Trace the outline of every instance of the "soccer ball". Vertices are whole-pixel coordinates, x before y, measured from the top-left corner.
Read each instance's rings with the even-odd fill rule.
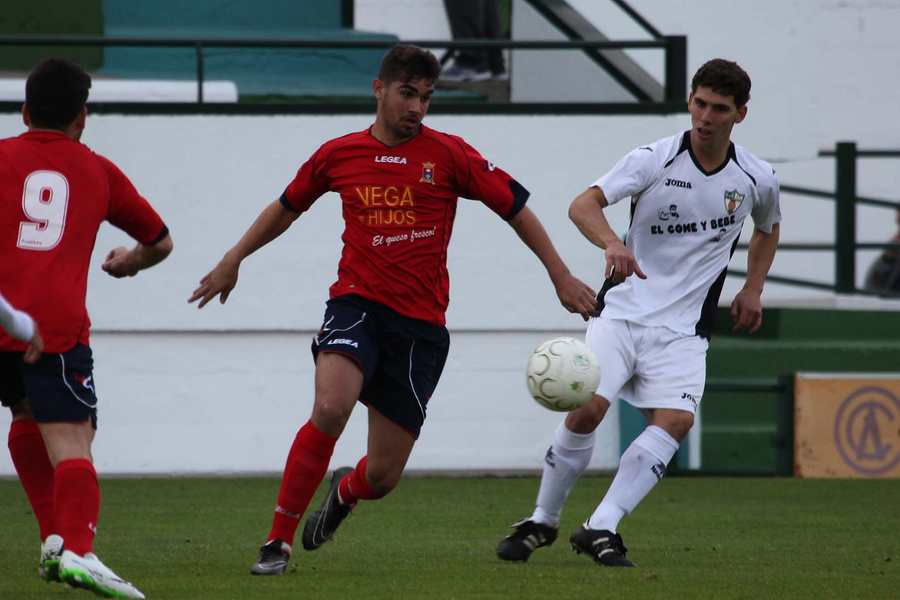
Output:
[[[599,383],[600,367],[594,352],[583,342],[570,337],[561,337],[545,341],[533,353],[527,364],[526,380],[529,391],[538,403],[551,410],[564,412],[574,410],[583,406],[591,399]]]

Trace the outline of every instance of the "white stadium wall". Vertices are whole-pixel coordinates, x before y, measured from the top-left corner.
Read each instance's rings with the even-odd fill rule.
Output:
[[[199,280],[240,236],[265,205],[278,197],[299,166],[323,141],[370,125],[372,116],[92,116],[83,141],[118,164],[159,211],[172,231],[176,249],[167,262],[133,279],[112,280],[98,268],[112,246],[132,244],[121,232],[105,225],[97,239],[87,301],[94,323],[95,372],[101,405],[95,457],[100,474],[280,472],[293,435],[310,414],[312,391],[311,336],[319,325],[340,252],[341,215],[336,196],[327,194],[282,237],[244,262],[239,283],[225,307],[215,303],[200,311],[185,302]],[[767,0],[723,11],[713,2],[633,2],[634,6],[664,32],[689,35],[689,69],[715,54],[741,61],[755,81],[748,119],[734,130],[736,141],[761,157],[773,160],[783,183],[833,190],[833,161],[815,158],[818,151],[846,138],[868,148],[897,148],[900,123],[891,116],[900,93],[896,70],[900,8],[860,1],[785,3]],[[560,334],[582,336],[583,322],[560,307],[542,266],[500,219],[479,204],[462,200],[449,256],[452,298],[447,322],[452,336],[450,358],[408,469],[426,471],[537,472],[560,416],[538,406],[526,393],[523,371],[529,352],[542,340]],[[460,134],[495,164],[515,175],[533,194],[528,204],[540,217],[575,274],[599,288],[604,266],[603,253],[584,240],[566,217],[567,204],[631,148],[690,127],[687,114],[666,117],[550,116],[432,116],[425,122],[437,129]],[[783,194],[784,242],[832,242],[834,227],[832,203]],[[819,254],[782,252],[776,259],[773,274],[833,281],[833,265]],[[860,194],[891,198],[900,186],[895,160],[860,163]],[[856,301],[800,288],[769,284],[763,297],[767,305],[855,305]],[[364,451],[365,410],[359,409],[337,447],[333,464],[353,464]],[[601,431],[591,469],[613,469],[619,456],[615,409]],[[882,210],[860,208],[858,231],[862,241],[884,241],[896,227]],[[381,18],[405,7],[405,2],[357,0],[357,27],[373,30],[376,7]],[[19,115],[0,115],[0,138],[18,134],[23,128]],[[629,209],[623,204],[610,210],[614,227],[624,233]],[[728,305],[742,282],[730,277],[721,298]],[[443,18],[440,0],[421,0],[415,4]],[[0,477],[15,474],[7,453],[0,452]],[[429,37],[418,19],[419,31],[393,31],[408,39]],[[863,272],[875,253],[859,252],[858,271]],[[866,306],[896,310],[896,304],[873,300]],[[742,269],[747,255],[738,251],[731,265]]]

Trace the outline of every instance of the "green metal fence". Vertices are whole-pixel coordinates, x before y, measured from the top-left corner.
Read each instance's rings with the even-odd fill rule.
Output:
[[[211,48],[272,49],[386,49],[397,43],[411,44],[426,48],[478,49],[499,48],[514,50],[573,50],[592,51],[636,49],[663,50],[665,58],[664,98],[660,101],[614,102],[607,103],[525,102],[496,103],[490,102],[444,102],[432,108],[432,112],[468,114],[529,114],[536,113],[573,114],[672,114],[686,111],[687,71],[687,40],[685,36],[665,36],[651,40],[612,41],[578,40],[561,41],[461,40],[437,41],[433,40],[393,41],[378,40],[278,39],[202,39],[120,38],[97,36],[9,36],[0,38],[0,47],[105,47],[192,48],[196,57],[196,103],[93,103],[94,112],[138,113],[143,114],[180,112],[197,113],[231,113],[235,114],[311,112],[326,114],[369,113],[372,107],[372,98],[349,100],[341,103],[316,101],[271,103],[267,102],[242,102],[238,104],[209,104],[204,101],[203,86],[205,78],[205,52]],[[0,111],[20,110],[21,103],[0,102]]]
[[[831,244],[779,243],[778,251],[821,251],[834,253],[835,269],[835,280],[833,284],[829,284],[801,279],[769,275],[767,281],[818,289],[844,294],[900,297],[900,292],[867,290],[856,286],[856,251],[862,249],[882,249],[887,248],[900,249],[900,244],[887,242],[881,243],[859,243],[856,238],[856,205],[865,205],[894,210],[900,209],[900,202],[857,196],[857,160],[863,158],[900,158],[900,150],[859,150],[855,142],[838,142],[833,150],[820,151],[819,156],[835,158],[835,192],[788,185],[780,185],[781,192],[835,201],[835,242]],[[745,276],[747,271],[729,269],[730,274]],[[748,245],[742,244],[738,248],[747,249]]]

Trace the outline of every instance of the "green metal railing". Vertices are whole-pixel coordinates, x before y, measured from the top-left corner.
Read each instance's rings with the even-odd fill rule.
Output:
[[[861,244],[856,242],[856,203],[895,209],[900,208],[900,203],[860,197],[856,195],[857,174],[856,169],[857,158],[900,158],[900,151],[888,150],[858,150],[854,142],[839,142],[834,152],[819,153],[824,156],[834,156],[836,160],[836,282],[835,290],[840,293],[852,293],[860,291],[855,288],[855,253],[856,249],[893,247],[900,248],[900,244]]]
[[[237,113],[272,112],[273,106],[280,112],[298,112],[353,113],[371,110],[372,99],[339,103],[330,102],[272,103],[254,102],[223,106],[204,103],[203,86],[205,78],[205,50],[212,48],[351,49],[386,49],[398,43],[411,44],[426,48],[478,49],[499,48],[514,50],[601,50],[650,49],[663,50],[665,54],[664,98],[659,102],[581,103],[457,103],[447,102],[440,105],[437,111],[448,113],[527,113],[542,112],[578,114],[668,114],[686,111],[687,60],[686,36],[666,36],[652,40],[610,41],[587,41],[583,40],[561,41],[461,40],[442,41],[428,40],[399,41],[377,40],[335,40],[233,39],[113,38],[98,36],[50,37],[8,36],[0,38],[0,46],[31,46],[48,47],[113,46],[159,48],[193,48],[196,58],[197,101],[189,103],[169,103],[162,109],[157,105],[145,103],[117,103],[95,104],[95,112],[179,112],[233,112]],[[18,110],[22,103],[0,102],[0,111]]]
[[[900,297],[900,292],[867,290],[856,286],[856,251],[863,249],[900,249],[900,244],[891,242],[875,243],[858,242],[856,238],[856,205],[873,206],[895,210],[900,208],[900,202],[857,196],[857,160],[861,158],[900,158],[900,150],[859,150],[854,142],[838,142],[834,150],[819,151],[819,157],[835,157],[835,191],[831,192],[789,185],[780,185],[781,192],[835,201],[835,240],[834,244],[822,243],[779,243],[778,251],[828,251],[834,253],[835,267],[835,282],[830,284],[789,277],[769,275],[767,281],[848,294]],[[746,271],[729,269],[730,274],[746,276]],[[749,245],[741,244],[738,248],[746,250]]]

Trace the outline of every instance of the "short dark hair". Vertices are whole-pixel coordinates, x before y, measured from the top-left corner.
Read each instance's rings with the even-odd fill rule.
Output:
[[[690,91],[695,92],[698,87],[708,87],[714,92],[723,96],[733,96],[736,108],[741,108],[748,102],[750,97],[751,81],[749,76],[737,63],[723,59],[717,58],[707,62],[700,67],[693,77]]]
[[[64,58],[49,58],[38,64],[29,75],[26,82],[25,104],[33,125],[42,128],[62,129],[68,127],[81,112],[85,106],[91,85],[91,77],[77,64]]]
[[[441,71],[441,65],[437,58],[429,51],[414,45],[396,45],[391,48],[383,59],[378,74],[378,78],[388,85],[396,81],[408,82],[417,79],[423,79],[432,83],[437,80]]]

